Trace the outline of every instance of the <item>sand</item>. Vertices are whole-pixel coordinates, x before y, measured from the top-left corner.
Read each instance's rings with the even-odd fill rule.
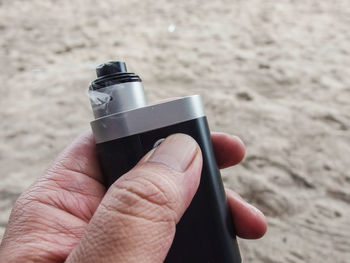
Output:
[[[12,205],[20,193],[41,174],[49,163],[76,135],[88,128],[92,115],[86,91],[90,81],[94,79],[94,67],[99,63],[117,59],[126,61],[130,70],[142,75],[149,102],[173,96],[202,95],[212,130],[227,132],[240,136],[247,145],[247,155],[242,165],[222,171],[225,183],[268,215],[269,231],[263,239],[254,241],[239,240],[244,262],[350,262],[350,55],[350,2],[346,0],[320,1],[316,0],[296,1],[289,0],[273,1],[254,0],[216,1],[130,1],[81,1],[0,0],[0,183],[0,237],[3,233]]]

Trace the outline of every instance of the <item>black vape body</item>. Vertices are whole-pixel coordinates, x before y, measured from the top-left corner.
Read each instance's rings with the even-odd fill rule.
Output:
[[[98,79],[93,82],[90,87],[90,98],[96,119],[91,124],[97,145],[98,156],[107,187],[125,173],[132,169],[142,157],[159,143],[163,139],[174,133],[185,133],[194,138],[200,146],[203,157],[203,166],[199,188],[192,201],[176,228],[175,239],[164,262],[171,263],[237,263],[241,262],[240,254],[234,232],[231,215],[227,205],[223,185],[213,152],[210,133],[200,96],[195,95],[153,105],[146,105],[141,81],[137,75],[126,72],[125,64],[121,62],[111,62],[100,65],[97,69]]]

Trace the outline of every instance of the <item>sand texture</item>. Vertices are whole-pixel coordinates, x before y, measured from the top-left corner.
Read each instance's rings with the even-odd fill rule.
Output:
[[[241,136],[247,147],[246,157],[242,165],[222,171],[225,183],[268,215],[269,231],[263,239],[255,241],[239,240],[244,262],[337,262],[341,263],[350,262],[350,2],[346,0],[321,1],[317,0],[295,1],[291,0],[271,1],[266,0],[174,1],[141,1],[45,0],[0,0],[0,229],[0,238],[5,228],[10,210],[18,195],[41,174],[49,163],[76,135],[89,128],[92,115],[87,95],[87,87],[94,78],[94,67],[101,62],[118,59],[126,61],[130,70],[141,75],[150,102],[169,97],[202,94],[212,130],[227,132]]]

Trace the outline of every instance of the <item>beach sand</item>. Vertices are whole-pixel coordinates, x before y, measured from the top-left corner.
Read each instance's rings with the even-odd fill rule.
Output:
[[[127,61],[128,69],[141,75],[150,102],[174,96],[202,95],[212,130],[227,132],[240,136],[247,146],[247,153],[243,164],[222,171],[224,183],[262,210],[267,216],[269,228],[265,238],[256,241],[239,240],[244,262],[350,262],[350,10],[350,2],[346,0],[322,1],[315,0],[299,1],[286,0],[278,1],[247,0],[195,1],[102,1],[82,0],[40,1],[0,0],[0,186],[0,238],[3,234],[11,208],[18,195],[36,179],[60,151],[78,134],[88,129],[92,116],[87,94],[88,83],[95,78],[94,67],[100,63],[115,59]]]

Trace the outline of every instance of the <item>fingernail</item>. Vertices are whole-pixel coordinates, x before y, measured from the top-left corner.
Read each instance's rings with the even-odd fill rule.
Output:
[[[257,208],[246,201],[238,194],[230,189],[226,189],[227,192],[232,196],[240,203],[244,206],[248,208],[252,213],[259,216],[263,216],[264,218],[264,214]]]
[[[247,204],[247,206],[253,214],[258,215],[256,216],[264,217],[264,215],[259,209],[254,206],[250,204]]]
[[[258,208],[251,204],[243,200],[242,203],[242,204],[250,210],[253,215],[260,217],[265,217],[264,215]]]
[[[182,172],[186,171],[193,161],[198,153],[199,148],[197,144],[194,139],[187,135],[181,134],[176,134],[168,137],[158,146],[148,160],[150,162],[161,163],[177,171]]]

